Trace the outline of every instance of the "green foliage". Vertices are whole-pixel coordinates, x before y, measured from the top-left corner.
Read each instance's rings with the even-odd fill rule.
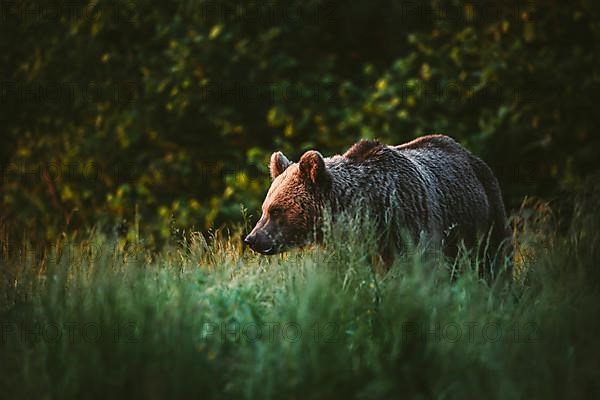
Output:
[[[600,253],[598,230],[599,215],[591,198],[580,204],[565,235],[558,234],[551,222],[533,223],[518,240],[520,249],[531,255],[520,265],[519,279],[509,291],[500,281],[491,287],[478,279],[467,256],[458,260],[463,272],[451,282],[447,263],[427,256],[418,248],[396,261],[388,275],[377,275],[373,239],[350,224],[331,228],[323,246],[278,257],[259,257],[242,248],[238,234],[214,238],[209,245],[199,234],[152,254],[134,241],[125,246],[95,232],[83,240],[59,239],[52,248],[41,253],[24,248],[2,250],[0,370],[0,389],[7,398],[183,397],[224,398],[478,398],[595,398],[600,392],[597,381],[599,341],[595,334],[600,310],[598,260]]]
[[[278,149],[297,159],[304,150],[316,147],[326,155],[341,151],[361,137],[376,137],[395,144],[429,132],[449,133],[485,159],[498,174],[510,207],[517,206],[524,194],[550,197],[581,185],[582,179],[598,168],[598,135],[592,134],[600,122],[594,106],[599,102],[599,16],[597,3],[581,0],[559,5],[555,0],[473,2],[452,0],[408,1],[360,0],[351,2],[318,0],[247,2],[232,0],[192,0],[165,5],[147,1],[24,1],[3,3],[0,13],[0,65],[3,72],[0,117],[3,135],[0,155],[2,218],[15,232],[39,230],[38,239],[54,239],[62,232],[89,227],[100,221],[111,227],[127,219],[130,229],[137,219],[150,242],[160,243],[179,227],[205,229],[240,220],[240,203],[255,216],[269,180],[265,165],[271,152]]]

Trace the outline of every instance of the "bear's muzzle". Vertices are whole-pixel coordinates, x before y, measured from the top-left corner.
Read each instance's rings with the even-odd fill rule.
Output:
[[[244,243],[250,247],[253,250],[263,255],[271,255],[276,253],[277,249],[275,244],[268,235],[260,231],[255,231],[257,232],[252,232],[244,238]]]

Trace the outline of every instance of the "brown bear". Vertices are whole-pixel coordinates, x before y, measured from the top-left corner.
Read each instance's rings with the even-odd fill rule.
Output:
[[[402,249],[406,234],[416,242],[426,237],[430,243],[440,244],[448,256],[456,256],[461,241],[468,248],[485,245],[486,255],[508,254],[497,249],[509,248],[510,234],[499,184],[491,170],[485,163],[447,135],[428,135],[398,146],[389,146],[376,141],[361,141],[352,146],[345,154],[326,158],[314,150],[305,152],[298,163],[292,163],[280,152],[273,153],[269,165],[272,183],[262,206],[262,216],[244,242],[257,252],[267,255],[304,245],[320,237],[324,211],[329,210],[334,217],[340,213],[367,210],[376,221],[377,230],[389,233],[380,251],[389,253],[390,249]]]

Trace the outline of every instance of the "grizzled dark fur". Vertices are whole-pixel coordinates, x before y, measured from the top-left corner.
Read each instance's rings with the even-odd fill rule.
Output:
[[[510,235],[499,185],[490,168],[482,161],[449,137],[441,135],[429,135],[398,146],[388,146],[375,141],[359,141],[344,154],[324,159],[317,151],[307,151],[297,163],[292,163],[279,151],[271,156],[270,170],[273,181],[262,207],[262,216],[253,230],[244,241],[261,254],[273,254],[289,248],[306,244],[320,232],[323,210],[330,209],[333,215],[366,207],[382,232],[388,232],[388,242],[381,252],[402,247],[402,232],[407,232],[415,242],[423,238],[443,246],[447,255],[454,256],[461,241],[469,248],[473,248],[480,242],[487,244],[487,253],[494,254],[503,246],[507,249]]]

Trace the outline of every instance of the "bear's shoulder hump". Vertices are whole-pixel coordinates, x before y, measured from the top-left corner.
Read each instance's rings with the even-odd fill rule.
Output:
[[[343,154],[343,157],[355,161],[363,161],[377,155],[382,149],[386,148],[386,146],[377,140],[361,140],[355,144]]]

